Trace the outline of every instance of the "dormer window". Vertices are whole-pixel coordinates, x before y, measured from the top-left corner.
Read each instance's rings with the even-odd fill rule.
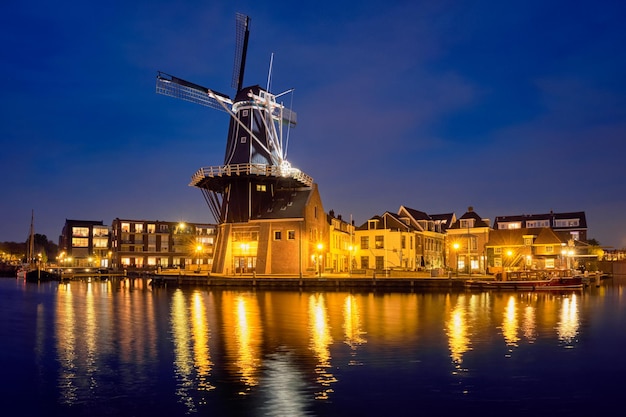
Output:
[[[460,228],[464,228],[462,229],[469,228],[473,228],[474,226],[474,220],[476,219],[460,219]]]

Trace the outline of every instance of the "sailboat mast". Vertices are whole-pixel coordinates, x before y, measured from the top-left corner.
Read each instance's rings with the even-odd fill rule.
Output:
[[[32,262],[33,258],[34,250],[34,210],[32,210],[31,215],[31,222],[29,236],[29,243],[27,257],[28,255],[28,263]]]

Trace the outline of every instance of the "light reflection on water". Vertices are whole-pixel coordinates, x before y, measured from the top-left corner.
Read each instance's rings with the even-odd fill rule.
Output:
[[[560,375],[544,375],[546,366],[529,367],[529,357],[548,357],[561,368],[577,366],[563,353],[588,348],[579,344],[584,322],[590,323],[590,312],[582,309],[596,299],[585,293],[431,293],[357,294],[342,292],[308,293],[281,291],[211,291],[204,289],[152,289],[143,282],[77,282],[49,287],[50,301],[40,300],[35,304],[33,349],[40,384],[54,374],[57,407],[88,408],[108,407],[123,417],[126,408],[149,397],[155,411],[177,414],[206,414],[206,410],[230,410],[237,415],[318,415],[356,397],[365,404],[377,397],[381,401],[371,411],[387,401],[380,395],[412,397],[408,387],[416,386],[426,390],[432,398],[421,397],[424,402],[443,398],[453,405],[457,391],[477,402],[490,400],[491,391],[485,387],[493,374],[501,373],[491,390],[503,390],[502,384],[514,384],[516,380],[559,380]],[[621,288],[613,292],[617,298],[625,297]],[[380,394],[362,396],[364,388]],[[597,296],[605,296],[606,289],[598,289]]]

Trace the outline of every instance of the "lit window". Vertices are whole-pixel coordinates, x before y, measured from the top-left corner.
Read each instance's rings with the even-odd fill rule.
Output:
[[[88,247],[88,242],[89,242],[88,238],[85,238],[76,237],[72,238],[72,247]]]
[[[256,187],[256,191],[263,192],[267,191],[266,190],[266,185],[264,184],[257,184]]]
[[[72,236],[83,237],[88,237],[89,235],[89,228],[87,227],[72,227]]]

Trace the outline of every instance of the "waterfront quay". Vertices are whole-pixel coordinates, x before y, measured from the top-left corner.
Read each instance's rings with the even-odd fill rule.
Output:
[[[191,273],[187,271],[180,271],[180,273],[174,272],[151,274],[151,284],[155,286],[199,286],[233,288],[277,289],[328,290],[354,290],[373,291],[378,290],[401,291],[426,290],[464,290],[467,277],[448,276],[442,277],[433,277],[427,274],[407,276],[388,276],[392,274],[374,274],[359,276],[348,274],[331,274],[299,276],[286,276],[245,274],[230,276],[209,275],[205,273]],[[480,276],[474,276],[470,278],[493,279],[492,277]]]

